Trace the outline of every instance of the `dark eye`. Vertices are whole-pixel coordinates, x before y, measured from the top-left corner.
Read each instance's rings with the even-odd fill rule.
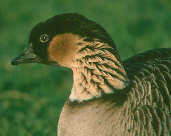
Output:
[[[40,41],[41,43],[45,43],[49,41],[49,36],[46,34],[42,34],[40,37]]]

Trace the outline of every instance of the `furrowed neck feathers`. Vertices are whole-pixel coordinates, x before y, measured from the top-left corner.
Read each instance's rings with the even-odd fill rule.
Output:
[[[72,69],[73,73],[73,87],[71,91],[70,98],[69,96],[70,101],[75,101],[80,102],[94,99],[95,98],[99,98],[103,96],[103,94],[111,94],[121,90],[128,86],[129,81],[127,77],[127,75],[119,59],[114,53],[114,49],[107,44],[106,43],[98,42],[98,40],[93,41],[91,42],[87,42],[83,40],[79,45],[78,44],[79,48],[77,55],[74,57],[71,69]]]

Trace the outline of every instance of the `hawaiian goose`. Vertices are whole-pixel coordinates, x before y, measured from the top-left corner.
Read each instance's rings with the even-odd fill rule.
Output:
[[[158,49],[139,54],[121,62],[113,41],[106,31],[101,26],[79,14],[62,14],[51,18],[35,26],[31,32],[29,42],[29,46],[19,57],[15,58],[12,62],[13,65],[24,63],[29,63],[34,62],[46,64],[53,64],[66,67],[72,69],[73,73],[73,87],[70,95],[63,108],[58,125],[58,136],[167,136],[171,135],[171,48],[167,49]]]

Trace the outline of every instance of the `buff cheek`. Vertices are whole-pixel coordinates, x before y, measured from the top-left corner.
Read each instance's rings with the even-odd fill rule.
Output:
[[[56,62],[61,65],[61,66],[70,67],[71,64],[74,56],[76,53],[77,47],[76,43],[77,39],[75,35],[71,34],[61,34],[63,35],[58,35],[53,38],[49,45],[48,51],[48,55],[50,60],[48,61],[51,61]]]

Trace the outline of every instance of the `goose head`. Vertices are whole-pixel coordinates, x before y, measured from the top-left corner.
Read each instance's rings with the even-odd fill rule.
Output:
[[[88,42],[98,41],[100,42],[109,43],[109,45],[113,45],[113,43],[110,37],[102,27],[94,22],[81,15],[75,13],[71,13],[69,14],[65,14],[57,15],[47,20],[36,25],[32,30],[30,34],[28,46],[21,55],[12,60],[12,65],[16,65],[24,63],[34,63],[34,62],[46,64],[57,64],[61,66],[71,67],[70,66],[71,62],[78,53],[81,47],[81,44],[88,44]],[[114,52],[116,57],[117,56],[118,58],[118,55],[115,48]]]
[[[32,30],[30,34],[28,46],[21,55],[12,60],[12,65],[17,65],[25,63],[39,63],[51,65],[56,65],[69,68],[73,70],[74,76],[74,82],[76,82],[73,87],[71,96],[75,96],[75,90],[87,90],[84,88],[88,88],[88,90],[92,90],[92,96],[99,97],[104,93],[112,93],[113,88],[118,89],[122,89],[126,87],[128,83],[128,79],[126,73],[114,44],[111,38],[105,30],[99,25],[95,22],[90,20],[83,16],[75,13],[69,13],[67,14],[63,14],[57,15],[47,20],[36,25]],[[86,100],[91,96],[87,96]],[[85,97],[83,94],[81,97]],[[103,91],[98,91],[101,89]]]

